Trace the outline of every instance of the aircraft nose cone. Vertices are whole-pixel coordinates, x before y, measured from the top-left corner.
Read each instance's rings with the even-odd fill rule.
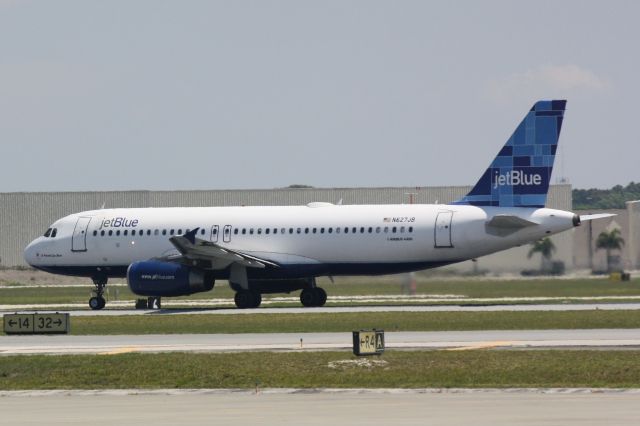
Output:
[[[34,266],[35,266],[37,262],[38,252],[38,245],[37,240],[33,240],[24,250],[24,254],[23,255],[25,260],[29,265]]]

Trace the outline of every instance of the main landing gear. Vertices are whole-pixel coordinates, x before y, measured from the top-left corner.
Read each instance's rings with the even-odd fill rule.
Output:
[[[89,307],[93,310],[100,310],[104,308],[106,304],[106,302],[103,296],[105,287],[107,283],[107,277],[101,276],[92,277],[95,288],[94,293],[95,291],[96,296],[89,298]]]
[[[324,306],[327,300],[327,294],[323,288],[317,287],[310,288],[303,289],[300,295],[300,300],[304,307],[319,307]]]
[[[236,293],[234,299],[236,305],[239,309],[256,308],[260,306],[262,300],[261,293],[256,291],[246,290],[241,290]]]

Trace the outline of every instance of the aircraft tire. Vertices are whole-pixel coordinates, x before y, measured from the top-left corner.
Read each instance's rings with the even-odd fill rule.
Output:
[[[106,301],[101,297],[91,297],[89,300],[89,307],[93,310],[99,310],[104,308],[106,304]]]
[[[255,296],[255,293],[247,290],[241,290],[235,293],[234,300],[237,308],[241,309],[245,309],[255,307],[254,304],[258,301]],[[260,300],[261,302],[261,296],[259,296]]]
[[[257,292],[251,292],[253,296],[253,302],[251,308],[258,308],[261,304],[262,298],[261,293]]]
[[[319,287],[314,288],[316,295],[316,304],[313,306],[319,307],[324,306],[327,300],[327,294],[325,290]]]
[[[300,295],[300,300],[303,306],[308,307],[312,307],[316,306],[318,296],[316,291],[312,288],[306,288],[308,289],[303,289]]]

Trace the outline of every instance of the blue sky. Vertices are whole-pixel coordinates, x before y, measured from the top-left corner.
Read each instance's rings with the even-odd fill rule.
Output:
[[[639,2],[537,1],[430,2],[422,1],[54,1],[0,0],[0,192],[153,189],[219,189],[270,188],[302,183],[319,187],[467,185],[476,181],[529,108],[537,99],[566,98],[568,103],[553,180],[565,177],[577,188],[606,187],[640,180],[638,121],[640,10]]]

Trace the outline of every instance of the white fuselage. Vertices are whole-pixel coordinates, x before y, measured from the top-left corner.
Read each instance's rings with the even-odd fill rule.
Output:
[[[265,207],[148,208],[108,209],[83,212],[64,217],[50,226],[57,231],[55,237],[38,237],[25,250],[25,259],[34,267],[53,272],[72,275],[91,276],[97,269],[111,276],[125,276],[127,266],[134,262],[178,254],[168,237],[198,228],[197,238],[213,242],[222,247],[243,252],[279,264],[280,268],[250,271],[254,276],[271,278],[355,274],[377,274],[419,270],[474,258],[526,243],[572,228],[574,216],[571,212],[542,208],[503,208],[460,205],[334,205],[326,203],[313,203],[307,206]],[[496,215],[512,215],[537,224],[497,233],[486,225]]]

